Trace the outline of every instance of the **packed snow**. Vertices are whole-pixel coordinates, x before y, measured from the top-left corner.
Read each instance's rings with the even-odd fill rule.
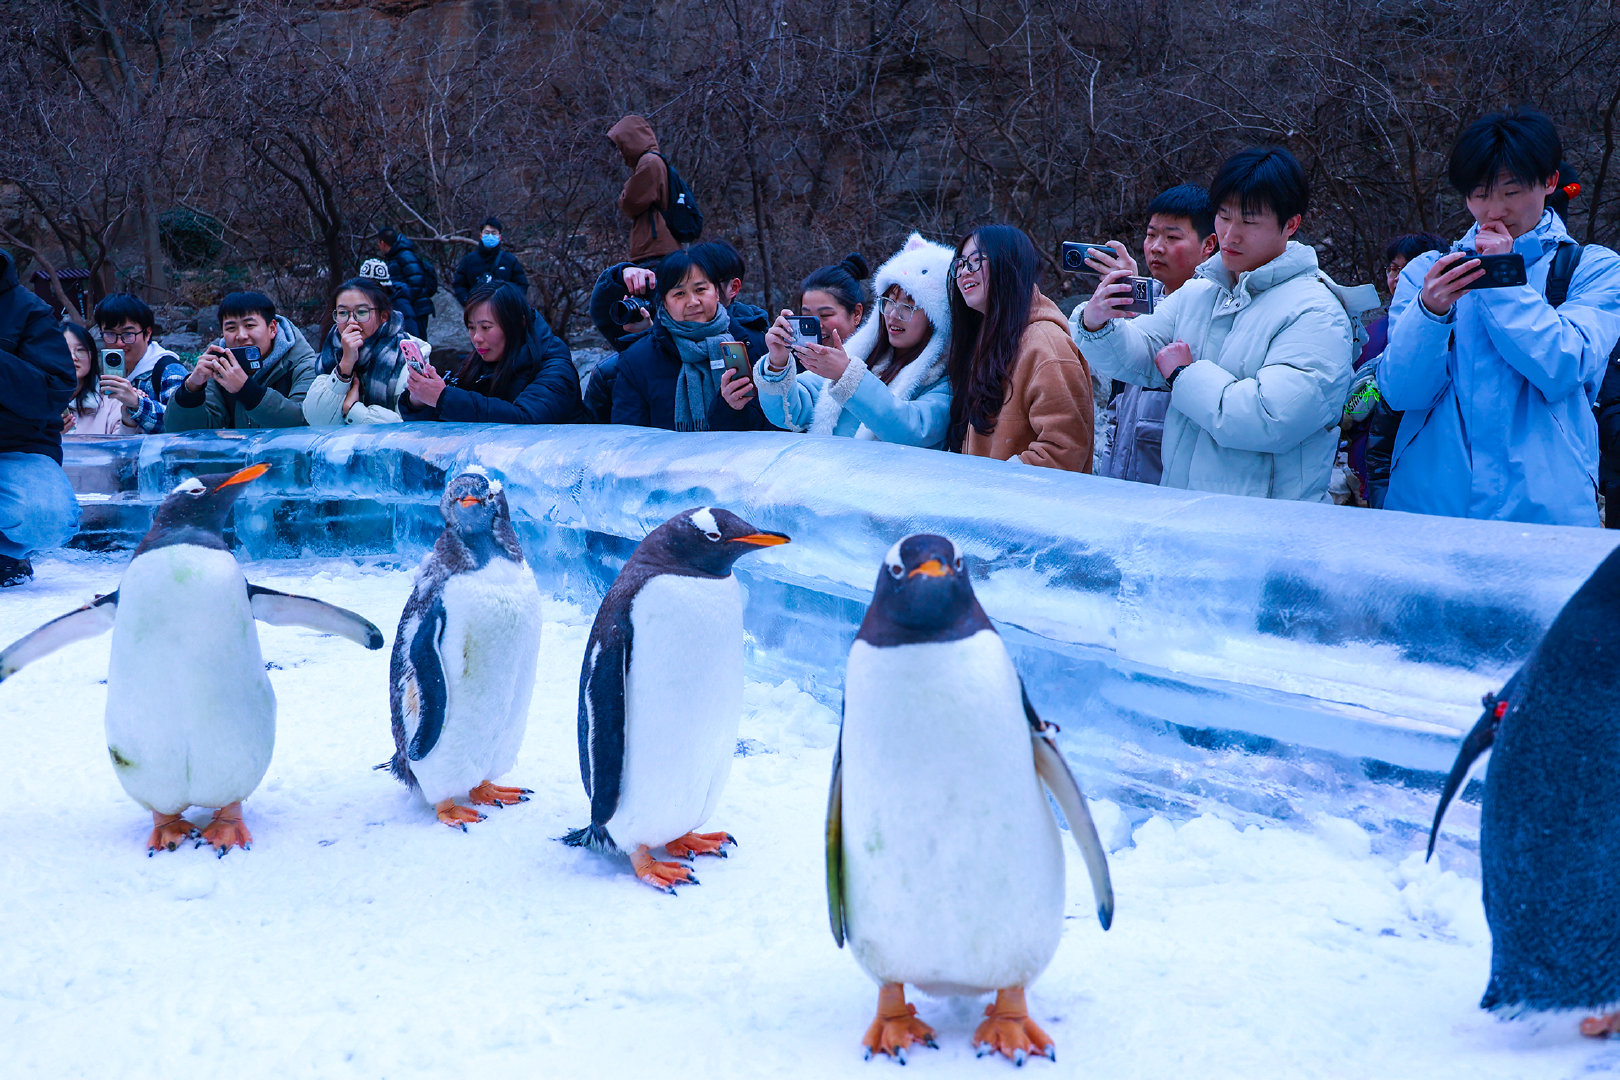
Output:
[[[390,756],[387,655],[299,629],[259,626],[280,707],[276,757],[245,812],[254,848],[218,859],[206,848],[144,856],[150,816],[125,796],[106,757],[101,718],[109,636],[68,648],[0,685],[0,782],[8,812],[0,816],[0,1037],[6,1077],[502,1076],[889,1076],[889,1061],[863,1063],[860,1038],[874,1011],[875,988],[828,931],[821,836],[837,716],[791,684],[748,683],[738,758],[711,828],[730,830],[741,843],[728,860],[700,860],[701,886],[667,897],[633,881],[625,863],[566,848],[554,838],[589,819],[575,751],[577,677],[592,610],[549,599],[528,736],[510,781],[536,790],[531,803],[499,811],[464,834],[439,825],[426,805],[373,765]],[[1032,1073],[1093,1077],[1561,1077],[1620,1071],[1620,1046],[1581,1039],[1570,1016],[1505,1023],[1477,1009],[1491,955],[1474,863],[1424,865],[1421,852],[1377,854],[1358,824],[1326,816],[1307,829],[1234,825],[1213,815],[1177,822],[1099,801],[1092,808],[1111,854],[1118,913],[1110,933],[1097,926],[1087,877],[1067,840],[1069,921],[1054,963],[1029,991],[1032,1015],[1056,1040],[1058,1063],[1030,1062]],[[251,581],[349,606],[392,634],[411,583],[409,569],[342,562],[250,564]],[[117,584],[123,560],[71,557],[39,561],[34,585],[0,595],[0,646]],[[990,1076],[1010,1064],[975,1058],[969,1039],[987,1000],[940,1000],[909,993],[942,1048],[913,1052],[908,1071],[935,1076]],[[152,664],[208,663],[208,656],[152,655]]]

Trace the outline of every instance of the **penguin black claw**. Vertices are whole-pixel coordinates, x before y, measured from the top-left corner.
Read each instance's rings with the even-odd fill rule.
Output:
[[[904,1047],[896,1047],[892,1052],[895,1061],[901,1066],[907,1065],[907,1057]]]
[[[1016,1067],[1022,1068],[1026,1060],[1026,1052],[1021,1049],[1016,1049],[1013,1056],[1013,1060]]]

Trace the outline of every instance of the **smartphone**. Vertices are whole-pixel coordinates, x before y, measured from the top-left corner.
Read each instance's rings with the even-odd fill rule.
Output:
[[[256,373],[262,365],[261,352],[256,346],[249,345],[242,347],[232,347],[227,350],[241,367],[250,373]]]
[[[1526,267],[1522,255],[1515,253],[1492,255],[1481,255],[1470,252],[1464,252],[1471,258],[1478,259],[1484,274],[1470,285],[1469,290],[1527,285]]]
[[[1149,314],[1153,312],[1156,301],[1155,280],[1150,277],[1134,276],[1128,279],[1132,286],[1132,302],[1120,310],[1139,314]]]
[[[425,372],[426,365],[419,348],[413,341],[405,340],[400,344],[400,350],[410,368],[419,373]]]
[[[813,316],[792,316],[791,321],[794,327],[795,336],[792,346],[796,347],[804,345],[821,343],[821,326],[819,317]]]
[[[721,342],[722,359],[724,367],[731,370],[736,378],[743,378],[750,377],[752,367],[745,343],[734,341]]]
[[[125,374],[125,355],[123,349],[105,349],[102,355],[102,364],[104,373],[121,377]]]
[[[1098,272],[1086,262],[1090,249],[1099,249],[1112,258],[1117,253],[1105,243],[1093,242],[1064,242],[1061,247],[1061,267],[1063,271],[1075,273]]]

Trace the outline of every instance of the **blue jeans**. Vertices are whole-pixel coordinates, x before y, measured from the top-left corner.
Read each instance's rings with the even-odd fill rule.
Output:
[[[79,524],[80,512],[70,481],[61,465],[41,453],[0,453],[0,555],[23,560],[35,552],[62,546],[73,536]]]

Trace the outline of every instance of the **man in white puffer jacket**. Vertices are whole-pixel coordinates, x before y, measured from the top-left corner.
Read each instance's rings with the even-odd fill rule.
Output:
[[[1358,345],[1355,317],[1378,302],[1366,289],[1341,290],[1320,270],[1314,249],[1292,240],[1308,202],[1308,184],[1302,167],[1286,149],[1272,147],[1247,150],[1224,163],[1209,189],[1221,250],[1198,267],[1194,279],[1159,303],[1152,314],[1123,319],[1132,292],[1128,269],[1108,273],[1088,302],[1075,308],[1070,320],[1072,336],[1093,368],[1104,376],[1137,385],[1172,389],[1164,428],[1162,486],[1268,498],[1326,501],[1338,440],[1338,426]]]

